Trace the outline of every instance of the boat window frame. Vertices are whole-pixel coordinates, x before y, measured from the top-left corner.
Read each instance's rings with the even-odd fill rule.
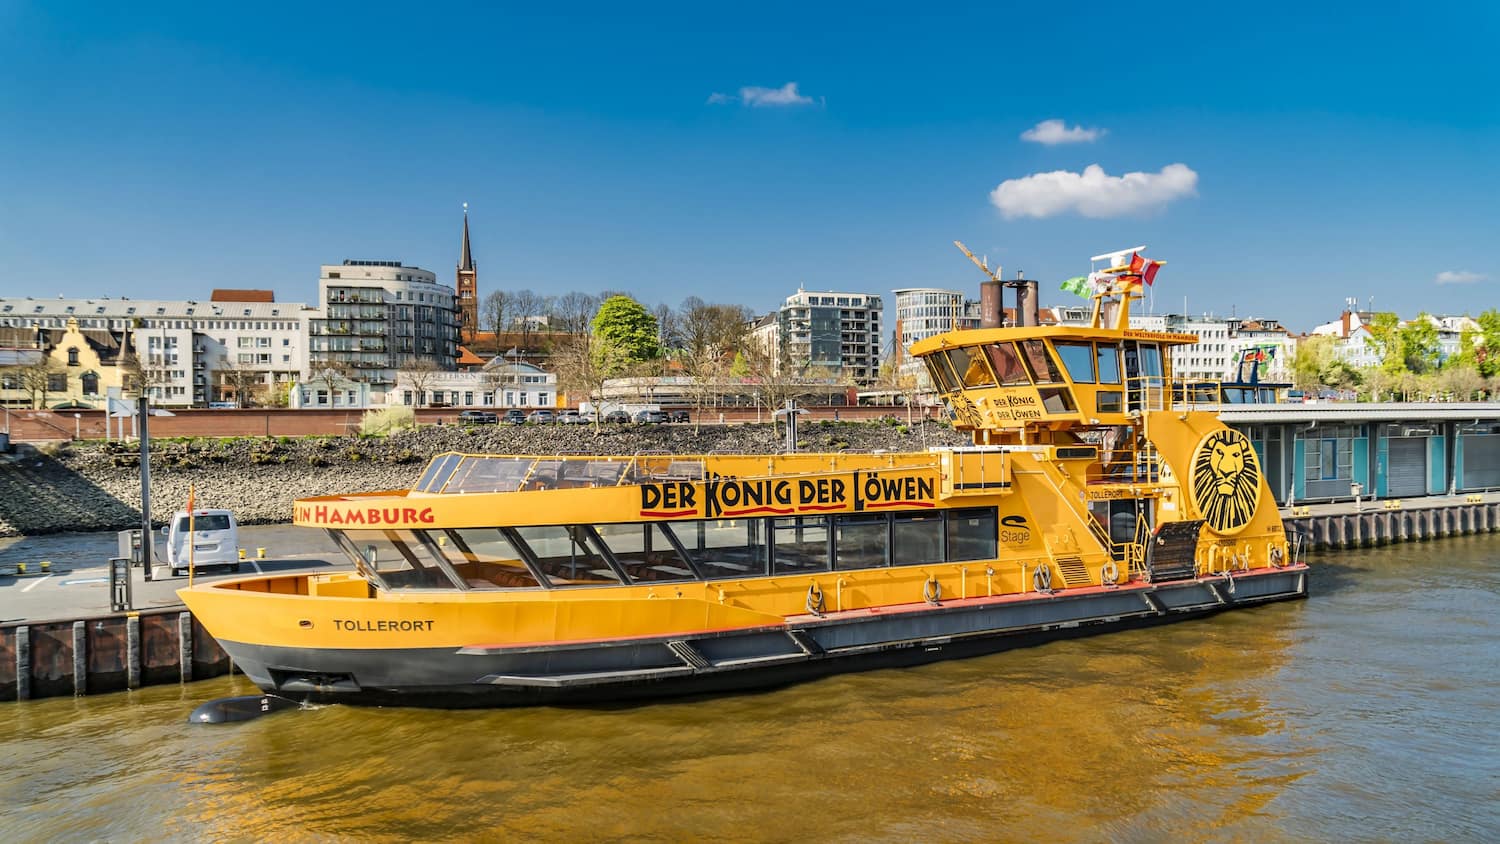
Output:
[[[505,533],[503,528],[443,528],[443,533],[468,561],[474,563],[482,563],[461,532],[465,530],[475,531],[492,530],[502,539],[508,543],[517,554],[517,558],[532,578],[537,583],[537,587],[523,586],[497,587],[506,590],[521,590],[535,588],[551,588],[532,560],[527,559],[527,552],[516,546]],[[473,591],[495,591],[481,588]]]
[[[941,395],[959,392],[962,381],[955,376],[948,362],[946,354],[935,352],[924,356],[923,360],[928,364],[929,372]]]
[[[955,375],[960,372],[955,355],[962,355],[966,358],[963,374],[960,378],[961,389],[988,389],[999,385],[998,379],[989,363],[987,354],[980,345],[960,345],[948,349],[943,353],[948,359],[949,366]],[[976,383],[970,383],[968,375],[976,373],[979,377]]]
[[[1052,344],[1067,376],[1073,384],[1085,384],[1092,385],[1097,383],[1096,352],[1095,344],[1087,340],[1058,339]],[[1076,362],[1085,365],[1085,371],[1077,371],[1065,350],[1071,350],[1084,356]]]
[[[1027,387],[1033,384],[1023,357],[1012,340],[991,342],[984,344],[985,356],[996,378],[997,384],[1002,387]],[[1014,364],[1002,368],[996,359],[997,353],[1009,355]],[[1008,374],[1013,372],[1017,377],[1013,378]]]
[[[1047,341],[1041,338],[1031,338],[1017,341],[1016,344],[1022,360],[1031,377],[1032,383],[1038,386],[1066,385],[1068,381]],[[1047,380],[1043,380],[1036,367],[1037,363],[1036,356],[1038,352],[1047,367]]]
[[[1102,385],[1122,385],[1121,350],[1117,344],[1100,342],[1096,343],[1095,362],[1096,383]],[[1103,376],[1104,369],[1102,363],[1106,356],[1106,351],[1112,362],[1112,368],[1113,376],[1111,380],[1106,380]]]

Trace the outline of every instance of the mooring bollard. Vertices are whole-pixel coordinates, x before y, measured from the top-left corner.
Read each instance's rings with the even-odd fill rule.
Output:
[[[257,559],[263,560],[267,558],[267,549],[263,547],[257,547]]]

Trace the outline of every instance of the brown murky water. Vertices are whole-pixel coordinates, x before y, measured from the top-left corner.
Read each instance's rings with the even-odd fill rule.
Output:
[[[200,701],[254,690],[229,679],[117,695],[0,705],[0,837],[7,841],[104,840],[591,840],[1256,841],[1481,841],[1500,836],[1500,537],[1478,537],[1327,556],[1315,576],[1312,599],[1159,628],[1057,643],[978,659],[837,677],[766,693],[614,709],[542,709],[459,712],[331,707],[222,726],[189,726],[186,715]]]

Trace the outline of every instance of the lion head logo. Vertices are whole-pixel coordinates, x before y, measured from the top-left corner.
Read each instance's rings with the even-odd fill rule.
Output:
[[[1240,432],[1230,429],[1213,432],[1204,437],[1194,452],[1190,481],[1194,504],[1210,528],[1221,534],[1235,533],[1243,529],[1255,514],[1259,496],[1261,473],[1257,458],[1250,441]]]

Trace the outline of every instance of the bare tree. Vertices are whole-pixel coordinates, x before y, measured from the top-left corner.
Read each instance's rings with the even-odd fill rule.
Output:
[[[134,349],[135,343],[131,342],[121,353],[119,363],[123,376],[122,382],[124,391],[139,396],[146,395],[151,388],[169,381],[169,371],[161,357],[144,356]]]
[[[700,421],[705,405],[722,393],[722,385],[733,364],[735,353],[744,345],[750,313],[744,306],[706,304],[697,297],[688,297],[682,304],[677,316],[679,341],[677,356],[685,374],[692,379],[696,406],[695,431]]]
[[[397,375],[398,383],[403,382],[414,390],[416,394],[415,406],[424,407],[429,404],[429,390],[442,370],[435,362],[425,359],[412,359],[402,366]]]
[[[590,332],[568,337],[554,353],[552,360],[558,374],[560,388],[570,393],[586,396],[594,408],[594,424],[597,432],[603,420],[602,405],[605,381],[625,373],[631,364],[627,352],[621,345],[603,342]]]
[[[759,344],[747,340],[740,349],[740,355],[745,364],[746,370],[758,393],[758,399],[774,413],[788,402],[805,394],[807,385],[796,373],[794,367],[787,361],[785,352],[775,353]]]
[[[536,319],[544,314],[545,299],[529,289],[521,289],[510,294],[510,304],[513,323],[517,325],[522,335],[520,347],[523,354],[531,348],[531,336],[536,328]]]
[[[66,373],[51,357],[43,353],[34,361],[17,367],[21,389],[29,394],[33,408],[46,408],[49,392],[66,392]]]
[[[329,405],[332,406],[333,398],[337,391],[355,380],[357,374],[353,367],[342,361],[331,360],[322,364],[322,368],[310,375],[309,382],[315,385],[323,387],[329,398]]]
[[[512,314],[511,294],[501,289],[492,292],[483,300],[479,317],[481,323],[494,333],[494,354],[499,355],[504,353],[502,335],[509,327]]]
[[[219,385],[221,400],[229,400],[227,393],[232,393],[236,405],[242,408],[247,406],[247,401],[264,383],[264,373],[243,364],[231,363],[227,357],[221,355],[212,375]]]
[[[580,335],[589,332],[592,320],[598,309],[601,301],[598,297],[575,290],[553,300],[551,322],[557,331],[572,335]]]

